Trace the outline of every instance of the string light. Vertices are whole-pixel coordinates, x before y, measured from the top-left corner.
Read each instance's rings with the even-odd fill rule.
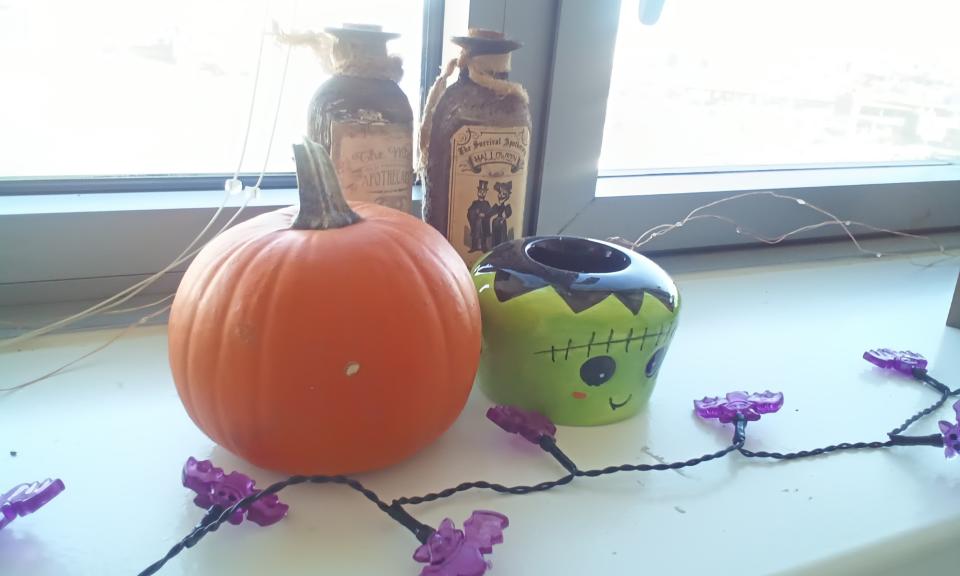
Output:
[[[736,234],[746,236],[768,245],[778,244],[798,234],[829,226],[839,226],[860,253],[882,258],[883,253],[865,249],[852,232],[851,227],[860,227],[871,231],[930,242],[941,254],[945,252],[945,247],[928,236],[918,235],[875,226],[860,221],[842,220],[834,214],[801,198],[772,191],[751,191],[719,199],[697,207],[692,210],[682,219],[672,224],[660,224],[645,231],[632,241],[619,236],[609,237],[610,241],[636,249],[647,244],[653,240],[677,229],[692,221],[705,220],[718,220],[732,225]],[[826,216],[827,220],[797,228],[778,236],[768,237],[746,229],[734,219],[721,215],[703,212],[714,207],[741,199],[760,196],[765,196],[793,202],[800,206]]]
[[[939,394],[938,400],[886,434],[887,439],[864,442],[845,442],[812,449],[786,453],[749,450],[746,446],[747,424],[779,411],[785,402],[783,393],[769,391],[758,393],[732,392],[723,397],[707,397],[693,402],[695,414],[703,419],[714,419],[733,425],[733,437],[724,449],[690,459],[652,464],[623,464],[583,470],[556,443],[556,426],[543,415],[508,406],[495,406],[488,410],[487,417],[506,432],[516,434],[537,445],[556,460],[566,472],[564,476],[536,484],[510,486],[484,481],[473,481],[421,496],[401,497],[388,502],[354,478],[340,475],[295,475],[258,491],[252,479],[239,472],[225,473],[208,461],[187,460],[181,475],[183,485],[197,493],[194,503],[207,511],[200,523],[161,558],[139,573],[143,576],[155,575],[170,560],[227,522],[237,524],[247,520],[262,526],[276,524],[288,513],[289,506],[279,500],[277,494],[288,487],[304,483],[341,485],[355,490],[415,536],[419,544],[412,557],[415,561],[426,564],[420,576],[455,576],[484,574],[491,566],[483,557],[493,552],[493,546],[503,542],[503,531],[510,523],[504,514],[486,510],[474,511],[459,531],[448,517],[435,529],[418,521],[404,508],[448,498],[472,490],[489,490],[500,494],[523,495],[551,490],[584,478],[593,478],[624,472],[646,472],[684,469],[724,458],[736,452],[746,458],[784,461],[828,455],[839,451],[883,449],[899,446],[929,446],[943,449],[945,458],[953,458],[960,454],[960,400],[952,404],[958,422],[939,421],[939,432],[922,436],[907,436],[903,434],[909,427],[943,406],[951,397],[960,395],[960,389],[953,390],[928,374],[926,359],[914,352],[875,348],[864,353],[863,358],[881,368],[898,372],[924,384]],[[65,485],[60,479],[18,485],[0,496],[0,528],[21,516],[33,513],[64,491]]]
[[[291,486],[307,483],[344,485],[360,493],[390,517],[412,532],[420,544],[413,556],[415,561],[428,563],[420,575],[457,576],[464,573],[483,574],[490,565],[476,562],[474,571],[463,572],[463,562],[480,559],[492,551],[492,546],[503,541],[502,532],[508,523],[505,515],[489,511],[475,511],[461,531],[455,530],[450,519],[445,519],[436,530],[418,521],[404,508],[448,498],[473,490],[489,490],[500,494],[523,495],[551,490],[583,478],[593,478],[624,472],[648,472],[684,469],[724,458],[735,452],[746,458],[785,461],[821,456],[843,451],[881,449],[897,446],[930,446],[943,449],[947,459],[956,456],[960,450],[960,400],[953,405],[959,422],[939,422],[940,433],[923,436],[902,435],[911,425],[943,406],[950,397],[960,395],[960,388],[953,390],[928,374],[924,357],[911,352],[876,349],[864,353],[865,359],[878,366],[910,376],[938,393],[940,399],[887,433],[886,440],[838,443],[817,448],[786,453],[750,450],[745,447],[747,424],[780,410],[784,402],[783,393],[767,391],[761,393],[731,392],[723,398],[715,397],[694,401],[694,411],[699,417],[733,424],[733,436],[729,445],[718,451],[686,460],[648,464],[623,464],[585,470],[578,467],[570,456],[562,451],[556,441],[556,427],[543,415],[508,406],[495,406],[488,410],[487,417],[506,432],[516,434],[539,446],[562,466],[566,474],[556,479],[529,485],[510,486],[484,481],[473,481],[421,496],[401,497],[388,502],[355,479],[346,476],[306,475],[292,476],[258,491],[251,480],[237,472],[226,475],[207,461],[188,460],[183,472],[184,485],[198,492],[195,503],[207,510],[203,520],[165,555],[141,572],[138,576],[150,576],[157,573],[168,561],[196,543],[226,522],[239,523],[247,510],[248,518],[261,525],[274,524],[287,512],[287,506],[278,500],[276,494]],[[470,542],[469,530],[482,524],[493,539]],[[197,469],[204,470],[204,475],[198,478]],[[243,485],[239,492],[234,485]]]

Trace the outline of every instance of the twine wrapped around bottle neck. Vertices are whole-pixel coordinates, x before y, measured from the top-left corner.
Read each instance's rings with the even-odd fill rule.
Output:
[[[371,78],[385,79],[398,83],[402,78],[403,73],[401,56],[388,54],[385,50],[369,50],[368,47],[345,41],[336,41],[332,43],[331,55],[332,67],[331,71],[335,74]]]
[[[506,54],[492,54],[474,55],[464,54],[458,59],[460,68],[468,70],[469,78],[475,83],[491,90],[499,97],[511,95],[519,97],[524,103],[528,103],[528,94],[521,84],[497,77],[498,74],[507,74],[511,68],[511,53]]]
[[[424,112],[419,134],[419,156],[418,171],[421,175],[425,174],[429,151],[428,151],[434,113],[437,105],[447,88],[448,81],[456,69],[465,70],[470,80],[479,85],[490,90],[499,98],[510,96],[518,97],[526,104],[529,100],[528,94],[521,84],[497,77],[497,75],[509,73],[511,64],[511,53],[470,55],[465,49],[458,58],[449,61],[430,89],[424,108]]]
[[[274,33],[279,43],[297,46],[306,46],[312,49],[318,58],[323,69],[331,74],[390,80],[398,83],[403,76],[402,59],[399,55],[387,54],[385,46],[368,46],[358,43],[339,40],[327,33],[310,31],[302,32],[283,32],[274,22]]]

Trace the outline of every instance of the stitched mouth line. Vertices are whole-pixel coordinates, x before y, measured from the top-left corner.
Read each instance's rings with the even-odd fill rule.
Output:
[[[612,410],[616,410],[624,406],[632,400],[632,393],[628,395],[627,399],[620,403],[614,402],[613,398],[609,396],[609,404]]]

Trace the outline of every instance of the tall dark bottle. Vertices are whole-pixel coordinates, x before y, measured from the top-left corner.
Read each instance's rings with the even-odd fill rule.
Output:
[[[383,32],[379,26],[345,25],[340,28],[328,28],[324,30],[334,38],[331,50],[332,77],[322,84],[313,97],[308,114],[308,136],[323,145],[328,151],[334,164],[345,197],[349,200],[372,202],[410,212],[413,178],[412,157],[413,115],[408,99],[397,83],[402,75],[402,63],[399,57],[387,54],[387,42],[400,35]]]
[[[520,84],[508,80],[511,52],[521,46],[499,33],[482,30],[471,30],[468,36],[451,39],[461,48],[461,55],[437,81],[429,98],[420,137],[421,160],[425,165],[425,184],[424,219],[444,234],[469,266],[495,246],[522,236],[525,211],[528,152],[531,130],[531,122],[527,94]],[[460,70],[457,82],[446,88],[446,78],[453,73],[455,65]]]

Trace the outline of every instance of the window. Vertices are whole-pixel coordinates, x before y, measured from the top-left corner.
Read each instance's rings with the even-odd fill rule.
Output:
[[[0,0],[0,51],[4,58],[4,87],[0,99],[0,304],[103,297],[165,266],[206,223],[222,199],[223,174],[232,174],[239,158],[262,27],[274,19],[285,29],[318,29],[343,22],[377,23],[404,36],[389,45],[405,59],[403,87],[416,111],[439,68],[441,47],[456,53],[444,38],[474,26],[500,30],[525,43],[514,55],[511,77],[527,87],[534,126],[530,160],[531,222],[534,233],[633,238],[655,225],[677,221],[694,207],[747,190],[776,190],[798,195],[844,217],[892,229],[921,231],[960,228],[960,161],[957,142],[958,78],[950,28],[960,9],[953,0],[925,0],[896,4],[889,0],[779,0],[665,0],[657,24],[640,24],[638,0],[355,0],[333,2],[300,0],[142,0]],[[279,173],[275,186],[293,188],[289,147],[303,133],[307,101],[325,77],[309,49],[293,49],[278,130],[266,170]],[[286,49],[267,37],[245,172],[258,173],[263,165]],[[810,214],[761,201],[725,205],[726,213],[759,233],[777,234],[811,223]],[[723,223],[707,221],[655,240],[644,250],[698,249],[749,242]],[[65,194],[126,190],[99,175],[164,174],[171,190],[210,190],[204,194]],[[242,218],[295,201],[293,190],[273,191],[250,203]],[[876,69],[888,56],[898,74]],[[801,238],[834,234],[825,227]],[[176,285],[175,269],[162,290]]]
[[[4,88],[0,96],[0,178],[10,179],[115,175],[161,175],[233,173],[240,157],[262,32],[275,20],[283,29],[316,30],[346,22],[375,22],[403,35],[388,46],[403,57],[405,74],[401,84],[416,111],[420,107],[423,1],[355,0],[348,2],[315,2],[288,0],[155,0],[139,2],[120,0],[0,0],[0,51],[4,56]],[[314,91],[327,78],[310,49],[293,48],[277,130],[265,169],[270,172],[293,172],[291,146],[305,131],[307,106]],[[266,36],[257,97],[243,171],[258,173],[264,165],[287,50],[271,36]]]
[[[443,6],[441,0],[352,0],[340,2],[293,0],[0,0],[0,67],[3,71],[0,113],[0,307],[104,298],[166,267],[216,213],[215,232],[237,213],[240,220],[296,202],[291,145],[305,133],[308,101],[326,77],[311,49],[296,47],[291,52],[282,105],[261,195],[237,212],[245,197],[231,196],[222,212],[224,178],[235,171],[240,157],[262,34],[275,20],[284,31],[316,30],[345,23],[377,24],[402,36],[387,45],[404,59],[402,86],[416,115],[423,97],[422,75],[435,76],[442,42]],[[250,185],[264,166],[287,49],[266,35],[248,146],[240,175]],[[171,292],[186,267],[181,264],[149,289],[159,295]],[[433,71],[421,74],[421,64]]]
[[[701,0],[623,0],[564,0],[558,13],[536,232],[631,238],[654,226],[680,221],[692,208],[745,191],[774,190],[798,196],[843,217],[891,229],[919,231],[960,228],[960,88],[950,27],[960,8],[950,0],[925,0],[905,5],[886,0],[802,1],[733,0],[721,3]],[[817,222],[809,212],[776,205],[773,200],[754,199],[724,206],[722,214],[761,234],[773,236]],[[699,248],[749,243],[729,224],[708,221],[646,244],[645,251]],[[641,24],[639,15],[659,3],[663,7],[656,24]],[[796,238],[837,237],[836,227],[806,232]]]
[[[621,6],[600,166],[601,170],[664,170],[682,168],[932,161],[947,162],[960,160],[960,79],[955,54],[955,22],[960,21],[960,4],[952,0],[918,0],[907,5],[895,0],[813,0],[778,2],[766,0],[667,0],[656,23],[641,24],[638,0],[625,0]]]

